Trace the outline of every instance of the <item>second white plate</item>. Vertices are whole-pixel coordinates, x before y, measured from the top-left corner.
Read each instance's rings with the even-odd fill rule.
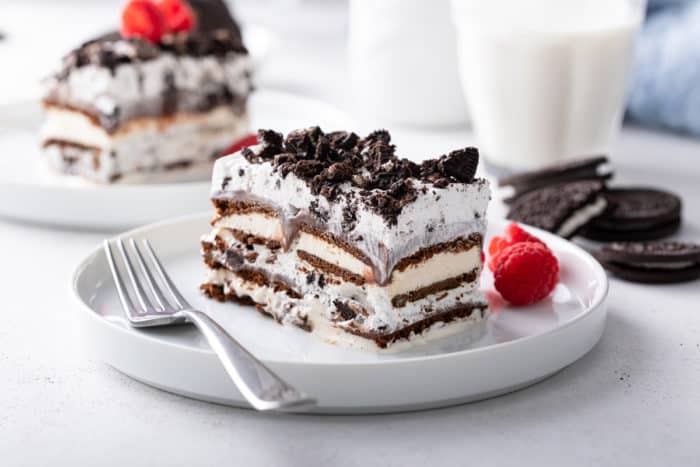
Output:
[[[128,234],[136,238],[148,238],[162,257],[167,269],[189,302],[212,316],[249,350],[282,376],[319,401],[317,411],[329,413],[358,413],[412,410],[466,402],[508,392],[539,381],[573,362],[589,351],[601,336],[606,316],[605,302],[608,284],[605,272],[591,256],[570,242],[542,231],[532,230],[555,251],[561,266],[561,281],[549,298],[533,306],[521,309],[510,308],[493,289],[490,271],[483,272],[482,286],[489,296],[492,311],[483,336],[475,341],[458,336],[418,346],[406,352],[380,354],[333,346],[297,328],[284,327],[258,313],[252,308],[229,303],[222,304],[202,297],[197,288],[206,273],[199,254],[199,236],[210,229],[208,221],[212,214],[207,213],[141,228]],[[169,391],[204,400],[239,406],[247,405],[202,336],[191,326],[150,329],[133,329],[125,322],[102,249],[97,247],[76,271],[73,289],[79,300],[79,317],[89,344],[88,352],[136,379]],[[489,236],[504,229],[506,220],[489,218]]]
[[[36,223],[76,228],[118,230],[207,209],[209,205],[209,181],[173,183],[102,186],[47,174],[40,159],[38,132],[42,116],[39,101],[21,101],[0,106],[0,216]],[[307,126],[311,121],[325,129],[345,129],[353,126],[346,114],[320,101],[279,91],[262,90],[252,94],[249,105],[252,121],[251,129],[272,128],[283,132]]]

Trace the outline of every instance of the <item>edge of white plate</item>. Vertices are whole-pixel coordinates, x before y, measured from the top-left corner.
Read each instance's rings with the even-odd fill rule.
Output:
[[[289,414],[300,415],[368,415],[413,412],[444,408],[461,405],[501,396],[533,386],[551,377],[566,368],[566,366],[553,372],[516,385],[504,387],[493,391],[470,396],[436,400],[426,402],[396,405],[376,406],[369,405],[365,406],[335,406],[323,405],[316,408],[305,409],[304,411],[290,411]],[[252,406],[246,403],[224,398],[210,397],[171,388],[129,374],[113,366],[117,371],[141,383],[159,390],[191,399],[224,406],[253,410]]]

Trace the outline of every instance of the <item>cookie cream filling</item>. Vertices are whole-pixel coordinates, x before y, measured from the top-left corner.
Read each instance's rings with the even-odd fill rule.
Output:
[[[598,196],[595,201],[579,209],[566,219],[557,230],[556,234],[562,237],[568,237],[573,234],[579,229],[596,217],[602,214],[605,210],[607,206],[607,202],[604,197]]]

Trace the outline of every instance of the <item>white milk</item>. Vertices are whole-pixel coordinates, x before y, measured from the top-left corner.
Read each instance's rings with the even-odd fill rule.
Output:
[[[619,130],[635,38],[644,8],[643,1],[613,0],[453,0],[454,19],[457,26],[461,76],[480,150],[493,165],[511,169],[532,169],[564,159],[609,152],[611,141]]]
[[[464,124],[467,120],[466,105],[460,83],[457,61],[456,36],[452,20],[449,0],[351,0],[349,4],[349,33],[348,52],[352,102],[357,114],[380,126],[389,123],[432,126]]]

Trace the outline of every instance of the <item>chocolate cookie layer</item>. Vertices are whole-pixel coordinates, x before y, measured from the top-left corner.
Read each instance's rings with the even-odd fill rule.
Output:
[[[513,190],[512,195],[503,200],[507,203],[512,203],[518,196],[536,189],[561,183],[582,180],[606,180],[612,177],[613,173],[606,156],[595,156],[556,164],[538,170],[519,173],[499,179],[498,185],[502,187],[511,186]]]
[[[695,262],[700,263],[700,245],[691,243],[674,241],[662,241],[658,242],[618,242],[604,246],[599,250],[599,254],[605,261],[622,262],[670,263],[687,262]]]
[[[559,184],[537,189],[525,194],[517,199],[512,205],[507,217],[512,220],[525,223],[562,236],[568,238],[574,236],[577,232],[605,210],[607,204],[602,195],[604,188],[603,182],[595,180],[588,180]]]
[[[590,240],[605,242],[642,241],[647,241],[663,239],[675,234],[681,228],[681,221],[679,217],[678,219],[651,228],[635,230],[621,230],[603,229],[590,225],[586,227],[580,232],[582,236]]]
[[[615,243],[603,247],[594,254],[604,267],[620,278],[636,282],[651,283],[672,283],[689,281],[700,278],[700,245],[680,242],[627,242],[625,243]]]
[[[604,194],[611,207],[606,213],[593,221],[586,231],[585,236],[592,239],[608,241],[613,240],[650,240],[663,238],[676,232],[680,224],[682,203],[680,198],[675,194],[657,189],[642,187],[616,188],[610,189]]]

